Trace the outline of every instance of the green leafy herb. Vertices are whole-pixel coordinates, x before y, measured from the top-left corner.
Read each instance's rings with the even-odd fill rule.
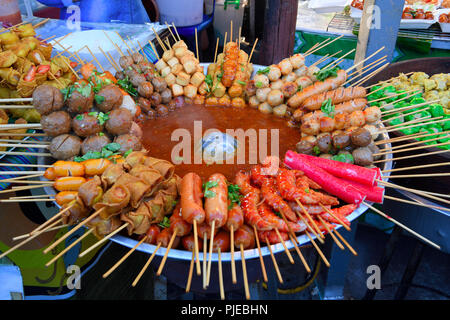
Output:
[[[321,110],[327,116],[334,118],[334,115],[335,107],[332,103],[331,97],[322,103]]]
[[[64,88],[60,90],[64,97],[64,101],[65,101],[70,98],[70,97],[75,89],[73,85],[72,84],[71,86]]]
[[[246,85],[246,82],[239,80],[237,80],[237,84],[238,83],[242,85]]]
[[[258,70],[257,73],[258,74],[268,74],[270,72],[270,68],[269,66],[263,69]]]
[[[240,205],[240,200],[242,196],[240,193],[240,188],[238,185],[230,184],[228,186],[228,198],[230,201],[231,202],[228,208],[230,211],[235,203],[236,204]]]
[[[163,221],[161,221],[158,225],[162,228],[169,228],[170,226],[170,221],[168,217],[166,215],[163,219]]]
[[[263,83],[261,81],[257,81],[255,84],[256,87],[258,88],[262,88],[263,87]]]
[[[97,151],[89,151],[84,155],[80,157],[75,157],[74,160],[76,162],[81,162],[86,160],[102,158],[102,153]]]
[[[75,119],[80,121],[83,120],[83,115],[82,114],[78,114],[75,118]]]
[[[206,190],[204,193],[204,197],[207,198],[214,198],[216,196],[216,192],[210,190]]]
[[[212,198],[216,196],[216,193],[208,189],[218,186],[218,182],[216,181],[209,181],[203,184],[204,193],[204,197],[207,198]]]
[[[279,213],[281,212],[276,211],[274,212],[275,214],[276,215],[280,218],[282,218],[281,214]]]
[[[119,143],[111,142],[113,143],[110,143],[104,146],[104,148],[110,151],[115,152],[119,150],[120,150],[121,146]]]
[[[313,152],[317,155],[320,155],[321,151],[320,153],[320,150],[318,146],[314,146],[313,148]]]
[[[94,97],[96,104],[100,104],[104,102],[105,101],[105,97],[100,95],[95,95]]]
[[[209,92],[211,92],[211,87],[213,86],[213,82],[212,78],[210,74],[208,74],[205,79],[204,81],[205,81],[207,87],[206,91]]]
[[[301,85],[298,85],[296,92],[299,92],[303,90],[301,89],[303,89]]]
[[[102,132],[99,132],[98,135],[99,136],[103,136],[106,135]]]
[[[337,66],[333,67],[335,68],[326,68],[322,69],[315,73],[314,74],[314,75],[319,81],[323,81],[328,78],[331,77],[337,77],[337,72],[341,69]]]
[[[85,97],[89,97],[91,95],[92,89],[91,85],[90,84],[86,84],[88,85],[82,86],[81,85],[75,89],[78,92],[83,96]]]
[[[310,192],[309,188],[306,188],[304,189],[305,193],[309,193]]]
[[[117,84],[128,93],[133,96],[138,96],[138,93],[136,89],[132,84],[128,77],[125,78],[117,81]]]
[[[106,114],[102,112],[99,112],[97,116],[97,119],[100,125],[103,125],[108,119],[109,121],[109,113]]]
[[[130,149],[124,153],[123,157],[126,158],[132,151],[133,153],[133,149]]]

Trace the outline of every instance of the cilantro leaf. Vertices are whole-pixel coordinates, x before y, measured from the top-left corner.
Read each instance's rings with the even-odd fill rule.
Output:
[[[334,68],[326,68],[322,69],[315,73],[314,72],[314,76],[320,81],[323,81],[328,78],[331,77],[337,77],[337,73],[340,69],[339,66],[335,66]]]
[[[321,111],[328,116],[334,118],[334,115],[335,107],[332,103],[332,102],[331,98],[327,98],[322,104],[321,107]]]
[[[104,102],[105,101],[105,97],[100,95],[95,95],[94,97],[96,104],[100,104]]]
[[[162,221],[157,225],[163,228],[169,228],[170,226],[170,221],[168,217],[166,216],[164,216],[163,221]]]
[[[268,74],[270,72],[270,68],[268,65],[266,68],[258,70],[257,73],[258,74]]]

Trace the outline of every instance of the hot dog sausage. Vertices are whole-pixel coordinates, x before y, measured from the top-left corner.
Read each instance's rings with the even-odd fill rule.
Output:
[[[233,227],[233,232],[240,228],[243,225],[244,221],[244,215],[242,209],[238,204],[234,204],[230,210],[228,210],[228,218],[226,223],[224,227],[227,231],[231,231],[231,227]]]
[[[170,228],[165,228],[158,234],[156,238],[156,242],[157,244],[161,243],[161,247],[167,247],[170,241],[172,234],[172,232]],[[180,243],[180,237],[176,236],[173,243],[171,248],[177,248]]]
[[[184,249],[189,251],[193,251],[195,247],[195,241],[193,233],[185,236],[181,238],[182,245]],[[199,250],[200,252],[203,248],[203,243],[202,241],[198,241]]]
[[[157,242],[158,235],[160,234],[161,230],[161,229],[158,225],[154,224],[150,226],[146,232],[146,234],[147,238],[146,238],[145,242],[151,244],[156,244]],[[169,239],[170,241],[170,238]]]
[[[357,86],[358,87],[347,87],[349,88],[340,87],[334,90],[329,91],[321,93],[317,95],[312,96],[308,98],[303,102],[302,107],[309,110],[316,110],[320,109],[324,101],[331,99],[333,105],[352,100],[359,98],[365,98],[367,93],[365,88]]]
[[[207,195],[205,195],[205,205],[206,221],[210,226],[214,220],[215,222],[215,226],[219,228],[223,226],[226,223],[228,214],[228,196],[227,181],[225,176],[219,173],[217,173],[210,176],[206,185],[210,185],[209,191]]]
[[[362,98],[352,100],[348,101],[335,105],[335,109],[334,112],[336,115],[342,113],[346,113],[348,114],[354,111],[360,111],[364,109],[367,104],[367,100]]]
[[[199,238],[204,239],[204,238],[206,234],[207,239],[210,239],[211,237],[211,231],[212,227],[207,224],[208,223],[198,224],[198,234]],[[219,229],[215,227],[214,230],[214,235],[216,235]]]
[[[237,230],[236,231],[234,236],[235,240],[235,244],[234,242],[235,247],[239,249],[241,244],[242,244],[244,249],[249,249],[254,247],[255,245],[255,236],[253,230],[248,226],[244,224]]]
[[[229,233],[223,230],[222,230],[216,234],[214,238],[213,243],[212,251],[214,252],[218,252],[218,248],[220,248],[221,252],[225,252],[230,250],[230,237]]]
[[[184,220],[181,214],[181,207],[179,203],[175,208],[172,214],[169,219],[170,223],[170,228],[173,233],[176,229],[177,236],[184,236],[189,234],[192,230],[192,225]]]
[[[188,222],[192,224],[194,220],[199,224],[203,223],[205,219],[205,212],[202,205],[202,185],[201,178],[197,174],[193,173],[187,173],[182,179],[180,184],[181,206],[183,219]]]

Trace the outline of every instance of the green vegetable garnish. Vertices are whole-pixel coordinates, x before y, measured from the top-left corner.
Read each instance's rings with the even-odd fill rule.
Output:
[[[126,158],[132,151],[133,153],[133,149],[130,149],[124,153],[123,157]]]
[[[168,217],[166,216],[164,216],[163,221],[158,224],[160,227],[165,228],[169,228],[170,226],[170,221]]]
[[[228,198],[230,201],[229,210],[231,210],[231,209],[235,203],[239,205],[240,205],[240,200],[242,196],[240,193],[240,188],[238,185],[230,184],[228,186]]]
[[[332,118],[334,118],[334,115],[335,107],[332,103],[331,97],[322,103],[321,110],[323,113]]]
[[[203,184],[204,193],[204,197],[207,198],[212,198],[216,196],[216,193],[213,191],[209,190],[209,189],[217,186],[218,184],[218,182],[216,181],[209,181]]]
[[[132,84],[128,77],[125,78],[117,81],[117,84],[128,93],[133,96],[138,96],[138,93],[136,89]]]
[[[99,104],[103,103],[105,101],[105,97],[104,96],[96,95],[94,97],[96,103]]]
[[[313,152],[317,155],[320,155],[321,151],[320,153],[320,150],[318,146],[314,146],[313,148]]]
[[[83,115],[82,114],[78,114],[75,118],[77,118],[75,119],[80,121],[83,120]]]
[[[255,83],[255,86],[258,88],[262,88],[263,84],[262,82],[258,81]]]
[[[237,80],[237,84],[238,83],[242,85],[246,85],[246,82],[239,80]]]
[[[328,78],[331,77],[337,77],[337,72],[341,69],[337,66],[333,67],[335,68],[326,68],[322,69],[315,73],[314,72],[314,76],[320,81],[323,81]]]
[[[257,73],[258,74],[268,74],[270,72],[270,68],[269,66],[263,69],[258,70]]]

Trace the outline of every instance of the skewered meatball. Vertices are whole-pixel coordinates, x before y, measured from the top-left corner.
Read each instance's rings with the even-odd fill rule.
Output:
[[[127,152],[127,151],[131,149],[134,151],[138,151],[142,149],[142,146],[140,140],[136,136],[129,134],[124,134],[116,137],[114,141],[115,142],[119,144],[120,144],[120,149],[117,151],[123,154]]]
[[[369,145],[372,141],[372,137],[370,132],[367,130],[363,128],[359,128],[352,131],[351,136],[350,134],[352,144],[359,147],[365,147]]]
[[[137,89],[140,96],[142,96],[146,98],[150,98],[152,94],[154,89],[152,84],[149,82],[145,81],[140,83]]]
[[[150,101],[152,106],[155,107],[162,103],[162,98],[159,92],[153,92],[149,98]]]
[[[132,64],[130,67],[138,73],[140,74],[143,73],[143,72],[140,66],[136,64]]]
[[[333,146],[337,149],[343,149],[348,146],[350,145],[350,135],[345,133],[338,133],[332,137],[333,142]]]
[[[110,138],[106,135],[94,135],[86,138],[84,140],[81,145],[81,150],[83,155],[91,151],[94,152],[101,152],[103,147],[104,147],[111,142]]]
[[[140,74],[136,72],[135,74],[132,74],[131,78],[130,76],[130,81],[134,87],[138,87],[142,82],[146,82],[147,81],[144,75]]]
[[[130,129],[130,134],[135,136],[139,139],[142,139],[143,135],[143,132],[141,128],[138,124],[139,123],[133,122]]]
[[[81,147],[81,139],[76,136],[67,134],[63,134],[56,137],[52,140],[49,146],[49,150],[53,158],[60,160],[65,160],[73,157],[79,155]]]
[[[131,113],[128,109],[123,108],[119,108],[112,111],[111,112],[105,126],[108,132],[114,135],[118,135],[128,133],[132,125],[133,117]]]
[[[183,107],[185,103],[185,100],[183,96],[178,96],[171,100],[169,104],[169,108],[171,108],[173,106],[175,109]]]
[[[72,122],[72,126],[75,133],[77,135],[81,137],[86,137],[97,134],[103,130],[103,126],[101,125],[100,124],[96,116],[97,115],[81,114],[73,118]]]
[[[379,107],[373,106],[374,107],[369,107],[364,110],[364,115],[367,123],[374,123],[381,119],[381,111]]]
[[[332,141],[331,134],[329,133],[322,133],[317,136],[317,145],[319,149],[322,153],[328,153],[331,151],[333,144],[332,146]]]
[[[167,88],[167,82],[161,77],[154,77],[152,80],[152,84],[154,87],[155,91],[160,92],[161,92]]]
[[[88,112],[92,109],[94,100],[94,92],[90,86],[90,90],[84,90],[85,87],[79,91],[76,89],[74,90],[68,99],[67,106],[69,112],[78,114]]]
[[[135,64],[138,64],[144,61],[144,57],[141,54],[137,53],[133,53],[132,56],[132,58]]]
[[[298,153],[312,155],[313,153],[313,144],[305,140],[302,140],[296,144],[296,150]]]
[[[120,107],[123,101],[123,94],[119,87],[113,84],[109,84],[101,89],[97,94],[98,97],[102,97],[105,99],[99,98],[96,99],[98,109],[104,112],[108,112],[112,110]]]
[[[378,156],[373,155],[376,154],[380,153],[380,150],[377,145],[373,144],[375,143],[374,142],[370,143],[367,147],[372,153],[373,158],[374,160],[378,160],[381,159],[382,155],[376,155]]]
[[[133,64],[133,58],[129,56],[122,56],[121,58],[120,56],[119,62],[120,66],[124,69],[126,69]]]
[[[123,72],[127,78],[128,77],[130,79],[134,76],[139,75],[139,73],[135,70],[132,68],[128,68],[130,69],[125,69]]]
[[[365,166],[371,165],[374,161],[371,150],[369,148],[365,147],[361,147],[354,150],[353,150],[352,154],[356,165]]]
[[[254,80],[249,80],[251,81],[247,81],[245,88],[245,94],[247,97],[251,97],[255,95],[257,89]]]
[[[70,132],[71,126],[71,119],[68,113],[64,111],[57,111],[51,113],[47,115],[43,115],[40,122],[42,126],[42,130],[48,135],[53,137],[68,133]]]
[[[156,106],[155,109],[156,112],[158,117],[163,117],[168,115],[169,114],[169,110],[168,107],[162,104],[160,104]]]
[[[163,104],[167,104],[171,101],[172,97],[172,93],[170,89],[168,87],[161,92],[160,93],[161,97],[161,101]]]
[[[115,73],[115,77],[117,80],[121,80],[125,78],[125,76],[124,72],[120,71],[118,71]]]
[[[139,105],[144,112],[148,112],[152,107],[151,105],[151,101],[148,99],[143,97],[139,97],[138,102]]]
[[[60,110],[63,106],[64,102],[64,98],[60,90],[52,86],[46,85],[39,85],[34,91],[32,96],[33,100],[33,104],[36,109],[41,115],[45,115],[51,113],[51,112]]]
[[[297,91],[298,85],[294,82],[289,82],[291,81],[283,83],[281,90],[285,98],[289,98],[294,95]]]

